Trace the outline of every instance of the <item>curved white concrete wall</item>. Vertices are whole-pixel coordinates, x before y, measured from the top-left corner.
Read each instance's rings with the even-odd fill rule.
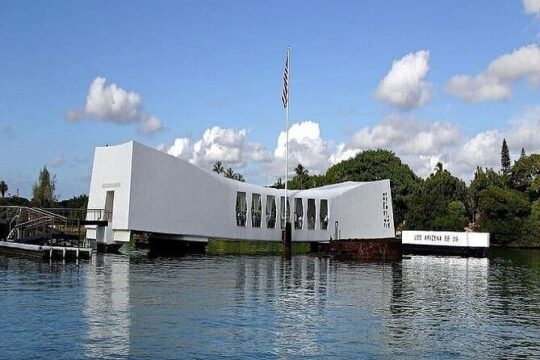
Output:
[[[185,161],[135,142],[131,142],[122,145],[96,148],[89,198],[89,208],[104,208],[107,191],[114,191],[113,219],[111,225],[114,235],[106,241],[129,241],[129,231],[140,231],[163,234],[180,235],[187,239],[227,238],[234,239],[281,241],[280,212],[280,200],[285,191],[235,181],[197,167]],[[340,238],[383,238],[394,237],[392,206],[389,180],[365,183],[348,182],[315,189],[289,191],[290,213],[295,214],[295,198],[302,199],[304,216],[303,229],[293,229],[292,236],[293,241],[327,241],[330,237],[335,238],[335,222],[338,221],[338,233]],[[237,192],[245,192],[247,200],[247,222],[245,227],[237,226],[236,215],[236,202]],[[266,228],[265,214],[267,195],[275,195],[277,214],[276,229]],[[261,194],[262,211],[261,228],[253,227],[251,223],[251,201],[253,194]],[[315,229],[308,229],[307,212],[309,199],[314,199],[316,204]],[[322,229],[320,218],[320,199],[328,200],[328,229]],[[99,238],[91,228],[88,232],[88,238]]]

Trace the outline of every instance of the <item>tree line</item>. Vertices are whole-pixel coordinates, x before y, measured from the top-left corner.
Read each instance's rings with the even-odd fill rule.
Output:
[[[289,189],[306,189],[348,181],[374,181],[389,178],[391,185],[395,229],[460,231],[469,230],[490,232],[493,244],[529,246],[540,247],[540,154],[527,155],[523,148],[519,158],[512,165],[506,140],[503,140],[501,147],[501,167],[499,172],[492,168],[477,167],[472,180],[467,184],[444,168],[442,163],[438,163],[426,180],[418,176],[391,151],[381,149],[364,151],[349,159],[334,165],[321,175],[312,175],[300,164],[296,167],[294,176],[288,183]]]
[[[50,173],[45,165],[39,172],[37,181],[32,185],[32,195],[31,200],[17,195],[5,197],[5,196],[10,187],[8,185],[4,180],[0,181],[0,194],[3,196],[0,199],[0,206],[35,206],[45,208],[61,207],[62,208],[87,208],[88,197],[85,193],[65,200],[59,200],[56,193],[56,176]]]

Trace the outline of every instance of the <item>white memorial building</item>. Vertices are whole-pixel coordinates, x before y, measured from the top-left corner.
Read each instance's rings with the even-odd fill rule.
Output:
[[[94,158],[88,205],[88,209],[105,209],[106,226],[88,226],[87,237],[102,245],[113,245],[130,241],[133,232],[142,232],[171,240],[207,242],[211,238],[262,241],[280,241],[286,218],[285,191],[236,181],[198,167],[186,161],[136,142],[130,142],[119,145],[96,148]],[[371,182],[348,182],[305,190],[288,190],[290,221],[292,225],[292,242],[325,242],[331,239],[372,239],[395,238],[389,179]]]

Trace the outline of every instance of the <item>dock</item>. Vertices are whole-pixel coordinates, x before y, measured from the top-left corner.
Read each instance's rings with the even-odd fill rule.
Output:
[[[0,253],[25,256],[30,257],[44,259],[59,259],[63,260],[90,259],[92,256],[92,248],[86,248],[63,246],[37,245],[4,241],[0,241]]]
[[[107,225],[107,213],[101,209],[44,208],[21,206],[0,206],[0,253],[43,259],[54,259],[67,260],[90,259],[92,255],[92,249],[84,235],[87,225]]]

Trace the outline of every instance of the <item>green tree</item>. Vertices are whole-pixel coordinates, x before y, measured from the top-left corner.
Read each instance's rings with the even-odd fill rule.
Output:
[[[503,139],[503,141],[501,149],[501,168],[503,175],[508,175],[510,171],[511,163],[509,152],[509,148],[508,147],[505,139]]]
[[[221,161],[216,161],[213,166],[213,167],[212,171],[218,174],[222,174],[226,171],[225,170],[223,166]]]
[[[443,216],[437,217],[434,222],[434,230],[453,231],[463,231],[466,225],[467,221],[466,216],[465,205],[460,201],[451,201],[448,205],[446,214]]]
[[[238,173],[234,173],[233,177],[232,177],[233,179],[241,182],[245,182],[245,180],[243,176],[244,175],[242,175]]]
[[[446,170],[441,170],[430,175],[425,181],[420,191],[411,197],[409,210],[406,215],[406,226],[408,229],[425,230],[448,230],[449,225],[454,229],[458,228],[462,229],[465,222],[462,217],[465,212],[464,204],[467,198],[467,190],[464,182]],[[459,202],[459,209],[463,204],[463,215],[456,216],[456,210]],[[450,206],[453,201],[455,203]],[[456,220],[460,217],[460,221]],[[459,226],[455,225],[459,222]]]
[[[396,156],[392,151],[378,149],[380,150],[369,150],[359,153],[353,158],[341,162],[328,169],[325,176],[325,184],[332,184],[347,181],[372,181],[384,179],[389,179],[391,183],[392,200],[393,206],[394,220],[396,227],[403,221],[407,212],[410,202],[411,197],[418,192],[422,184],[422,179],[415,175],[413,171]]]
[[[233,178],[235,174],[234,170],[230,167],[229,167],[225,170],[224,175],[227,179],[228,178],[232,179]]]
[[[532,203],[531,208],[531,212],[527,224],[527,242],[532,243],[540,243],[540,200],[537,200]]]
[[[231,167],[228,167],[223,173],[223,175],[227,178],[243,182],[245,182],[244,176],[240,174],[235,172]]]
[[[524,233],[524,226],[531,210],[529,202],[525,195],[516,190],[492,186],[481,192],[479,201],[480,221],[479,223],[481,231],[490,232],[494,243],[503,244],[507,244],[513,241],[517,241],[521,240]]]
[[[469,186],[468,197],[468,204],[470,211],[471,219],[474,223],[476,220],[476,215],[478,212],[478,204],[481,192],[486,189],[492,186],[496,186],[502,188],[506,187],[507,181],[505,176],[501,175],[491,168],[487,168],[477,167],[474,177]]]
[[[308,175],[309,173],[309,172],[300,162],[295,168],[294,170],[296,175]]]
[[[63,208],[84,209],[88,208],[87,207],[88,201],[88,195],[84,194],[80,194],[82,195],[74,196],[69,199],[63,200],[58,203],[58,206]]]
[[[312,187],[310,183],[311,178],[309,174],[309,172],[302,164],[298,164],[296,168],[294,169],[295,173],[294,178],[289,181],[288,186],[291,189],[304,189]]]
[[[33,186],[32,194],[33,193],[32,201],[36,206],[47,207],[51,207],[56,201],[55,191],[56,181],[56,176],[50,174],[46,166],[45,165],[39,174],[38,180]]]
[[[437,162],[437,163],[434,169],[436,173],[437,174],[443,172],[443,166],[442,162]]]
[[[518,161],[517,160],[511,170],[510,180],[512,188],[527,194],[532,201],[537,200],[540,196],[540,154],[533,154],[521,157]]]
[[[0,192],[3,198],[4,196],[5,198],[5,194],[8,190],[8,186],[5,182],[5,181],[1,180],[3,181],[0,181]]]
[[[284,189],[284,183],[283,183],[281,178],[278,178],[276,182],[272,185],[269,187],[279,189]]]

